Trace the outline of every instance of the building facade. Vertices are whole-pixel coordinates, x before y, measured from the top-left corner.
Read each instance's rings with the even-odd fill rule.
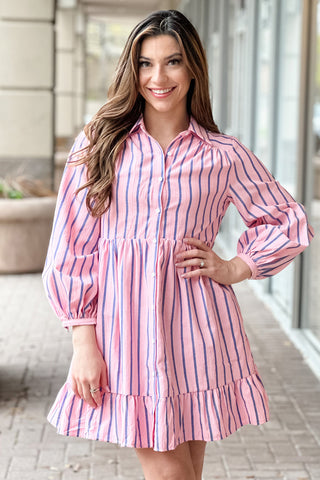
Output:
[[[312,246],[281,273],[269,279],[251,283],[255,291],[267,301],[286,330],[314,364],[315,369],[319,368],[318,357],[320,350],[320,275],[320,242],[319,235],[320,211],[320,0],[190,0],[181,2],[180,8],[197,27],[206,48],[211,79],[213,112],[216,121],[223,132],[234,135],[255,152],[274,175],[296,199],[305,205],[316,234]],[[237,239],[243,229],[243,223],[236,211],[229,209],[218,238],[227,254],[234,254]]]

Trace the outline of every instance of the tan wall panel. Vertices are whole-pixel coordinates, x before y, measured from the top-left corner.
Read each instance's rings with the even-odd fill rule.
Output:
[[[73,93],[75,85],[74,60],[74,56],[72,52],[68,52],[58,51],[56,59],[56,93]]]
[[[54,0],[0,0],[0,17],[10,19],[23,19],[27,20],[29,19],[46,20],[50,21],[53,19],[54,11]]]
[[[75,54],[75,59],[77,63],[81,63],[84,64],[85,62],[85,47],[83,38],[81,36],[77,35],[76,37]]]
[[[74,32],[75,24],[75,14],[73,10],[57,10],[56,19],[57,41],[57,50],[62,49],[73,50],[75,42]]]
[[[51,24],[27,22],[2,22],[0,25],[0,60],[1,64],[0,75],[0,87],[14,88],[51,88],[53,81],[53,32]]]
[[[77,66],[75,71],[76,77],[76,83],[75,81],[76,87],[76,91],[78,94],[80,93],[84,95],[85,91],[85,83],[84,70],[82,65],[78,65],[80,66]]]
[[[79,96],[78,94],[75,98],[75,122],[76,128],[80,130],[83,126],[85,122],[84,117],[84,101],[83,96]]]
[[[74,137],[74,126],[75,122],[74,115],[74,100],[73,96],[60,94],[56,98],[56,131],[55,133],[57,137]]]
[[[32,157],[37,158],[50,157],[52,153],[52,96],[50,92],[38,92],[34,93],[30,92],[12,91],[0,91],[1,116],[0,121],[1,125],[0,146],[1,157]]]

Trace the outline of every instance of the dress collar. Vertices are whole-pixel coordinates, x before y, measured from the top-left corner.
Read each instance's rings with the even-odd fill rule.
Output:
[[[190,132],[198,137],[205,142],[211,144],[210,138],[212,137],[213,133],[208,131],[197,122],[193,116],[192,117],[191,115],[188,129],[184,132],[186,133]],[[130,135],[139,130],[142,130],[145,134],[149,135],[146,129],[144,124],[143,115],[141,114],[140,116],[129,132],[129,136]]]

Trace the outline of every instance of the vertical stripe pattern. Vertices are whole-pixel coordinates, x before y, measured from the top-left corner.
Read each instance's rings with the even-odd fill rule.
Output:
[[[224,438],[246,424],[260,424],[269,420],[268,399],[252,356],[238,303],[232,287],[219,285],[207,276],[184,280],[175,265],[176,254],[191,247],[183,242],[184,237],[196,237],[212,248],[222,219],[231,201],[236,206],[246,226],[238,242],[237,253],[251,268],[253,278],[265,278],[278,272],[292,261],[309,243],[313,235],[304,210],[272,176],[255,156],[235,138],[206,131],[192,118],[188,129],[175,138],[164,153],[156,141],[147,134],[141,117],[129,134],[117,162],[110,209],[99,219],[89,216],[85,204],[86,190],[75,196],[76,189],[87,180],[84,165],[74,166],[71,157],[65,169],[59,193],[54,222],[43,278],[49,301],[65,327],[89,324],[95,325],[98,344],[106,363],[110,390],[104,392],[102,407],[95,410],[74,395],[68,378],[58,394],[48,417],[59,433],[110,442],[130,447],[151,447],[158,451],[171,450],[184,441],[195,439],[210,441]],[[88,143],[82,132],[73,146],[74,153]]]

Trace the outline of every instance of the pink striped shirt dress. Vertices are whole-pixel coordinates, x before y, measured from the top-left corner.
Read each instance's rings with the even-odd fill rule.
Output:
[[[189,269],[175,267],[177,253],[192,247],[183,242],[184,237],[195,237],[213,247],[220,224],[230,203],[234,203],[247,228],[238,240],[237,253],[250,267],[253,279],[262,279],[279,272],[307,247],[313,235],[304,210],[273,177],[251,151],[232,136],[208,132],[191,117],[189,128],[174,139],[164,153],[157,141],[148,134],[141,117],[130,131],[117,162],[110,209],[99,218],[92,217],[87,210],[85,189],[75,196],[76,189],[86,181],[86,167],[73,165],[74,156],[67,163],[59,191],[54,222],[43,278],[49,302],[65,327],[92,324],[96,326],[97,342],[106,363],[108,375],[108,389],[103,394],[102,406],[95,409],[73,394],[70,384],[70,374],[61,389],[47,417],[60,434],[110,442],[129,447],[150,447],[157,451],[171,450],[184,441],[195,440],[211,441],[225,438],[245,424],[261,424],[269,420],[268,399],[251,353],[239,307],[232,286],[220,285],[205,275],[187,280],[180,275]],[[89,143],[82,132],[75,141],[72,152],[76,152]]]

